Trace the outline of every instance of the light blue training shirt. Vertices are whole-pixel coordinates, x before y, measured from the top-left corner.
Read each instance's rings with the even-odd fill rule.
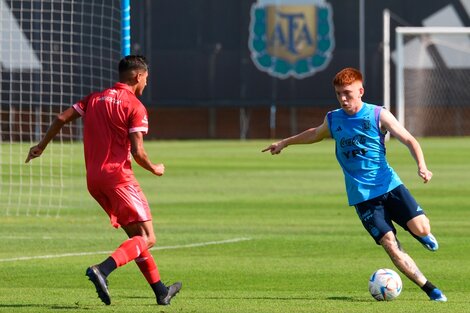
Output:
[[[380,130],[379,124],[379,120],[382,107],[363,102],[363,105],[359,112],[353,115],[348,115],[343,109],[339,109],[328,112],[327,116],[328,126],[332,137],[336,143],[336,157],[343,170],[349,205],[354,205],[374,198],[384,194],[403,184],[395,171],[391,168],[386,159],[385,136]]]

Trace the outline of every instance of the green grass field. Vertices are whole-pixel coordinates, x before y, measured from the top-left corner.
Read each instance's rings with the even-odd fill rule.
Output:
[[[434,233],[440,242],[440,250],[434,254],[428,251],[401,229],[398,235],[404,247],[429,279],[445,291],[450,302],[436,303],[429,301],[425,294],[402,275],[404,289],[399,298],[391,302],[376,302],[367,291],[368,276],[381,266],[396,269],[381,248],[377,246],[362,227],[353,209],[347,205],[341,170],[335,161],[333,141],[327,141],[313,145],[292,146],[276,157],[259,152],[271,141],[185,141],[147,142],[146,147],[153,161],[166,163],[166,175],[160,178],[136,168],[136,174],[151,204],[160,250],[153,250],[164,282],[183,281],[183,289],[169,307],[157,307],[152,293],[135,264],[131,263],[115,271],[109,278],[112,306],[105,306],[99,301],[92,285],[84,276],[86,267],[102,260],[125,239],[124,232],[112,228],[102,210],[86,195],[79,207],[61,210],[56,218],[42,214],[7,215],[0,209],[0,312],[7,312],[249,312],[359,312],[451,312],[469,312],[470,294],[470,268],[468,264],[470,247],[470,211],[468,207],[470,179],[470,138],[421,139],[429,167],[435,174],[430,184],[423,184],[416,174],[416,166],[407,149],[393,139],[387,144],[389,161],[430,217]],[[78,153],[73,163],[81,163],[82,155]],[[46,151],[42,158],[52,158]],[[233,239],[237,242],[222,242]],[[31,259],[40,256],[48,258]]]

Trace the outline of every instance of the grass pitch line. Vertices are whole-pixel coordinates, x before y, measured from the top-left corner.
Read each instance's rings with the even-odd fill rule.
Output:
[[[97,251],[95,252],[85,252],[69,253],[50,255],[23,257],[0,259],[0,262],[4,262],[25,261],[39,259],[50,259],[66,257],[86,256],[93,255],[106,254],[110,254],[114,251]],[[248,237],[243,237],[239,238],[236,238],[224,240],[216,241],[203,242],[181,245],[168,246],[154,247],[149,250],[165,250],[180,249],[201,247],[213,245],[218,245],[248,241],[252,239]]]

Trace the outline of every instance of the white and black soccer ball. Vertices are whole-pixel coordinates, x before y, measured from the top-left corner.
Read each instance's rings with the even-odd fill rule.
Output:
[[[376,300],[381,301],[389,301],[394,299],[399,296],[402,290],[402,282],[400,277],[394,270],[384,268],[376,271],[372,274],[369,280],[369,292]]]

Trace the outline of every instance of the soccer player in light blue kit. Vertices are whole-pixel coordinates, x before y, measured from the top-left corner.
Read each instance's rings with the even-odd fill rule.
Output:
[[[322,124],[315,128],[311,128],[301,133],[272,144],[263,150],[278,154],[289,145],[315,143],[327,138],[333,138],[336,143],[336,157],[344,172],[346,188],[349,204],[356,207],[356,211],[364,226],[377,243],[383,247],[397,268],[427,294],[432,301],[447,302],[446,296],[423,275],[413,260],[402,248],[396,236],[396,230],[392,221],[404,228],[429,250],[435,252],[438,248],[438,243],[430,231],[430,223],[423,210],[417,203],[395,172],[389,165],[385,156],[385,133],[389,132],[402,143],[407,146],[418,167],[418,174],[426,184],[432,178],[432,173],[427,168],[422,150],[418,142],[396,119],[390,112],[379,106],[362,102],[364,92],[362,74],[354,68],[345,68],[336,74],[333,84],[341,108],[328,112]]]

